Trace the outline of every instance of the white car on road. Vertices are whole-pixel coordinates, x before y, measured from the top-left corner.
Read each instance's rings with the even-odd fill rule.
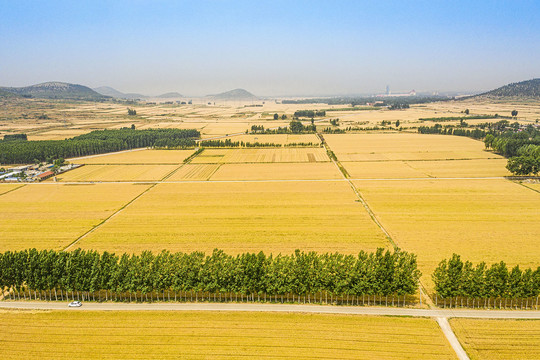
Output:
[[[74,301],[70,303],[69,302],[68,307],[81,307],[82,305],[83,304],[79,301]]]

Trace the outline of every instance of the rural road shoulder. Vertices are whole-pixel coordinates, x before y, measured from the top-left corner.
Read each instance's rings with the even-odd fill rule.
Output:
[[[232,311],[255,312],[278,312],[301,313],[343,314],[360,315],[391,316],[431,317],[436,318],[473,318],[496,319],[540,319],[540,311],[496,310],[450,309],[422,309],[406,308],[372,307],[290,304],[217,303],[153,303],[149,304],[133,303],[85,303],[79,308],[67,308],[67,302],[44,302],[22,301],[1,301],[0,309],[60,310],[81,311]]]

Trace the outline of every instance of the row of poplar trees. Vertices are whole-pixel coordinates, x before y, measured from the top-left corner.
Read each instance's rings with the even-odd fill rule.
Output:
[[[455,254],[449,259],[444,259],[435,270],[432,276],[435,286],[435,290],[438,296],[444,298],[462,297],[475,298],[527,298],[540,296],[540,266],[536,270],[530,269],[521,270],[518,265],[511,269],[503,262],[492,264],[489,268],[483,261],[475,266],[469,261],[463,261],[459,255]]]
[[[168,142],[172,142],[176,145],[189,146],[195,146],[195,139],[200,137],[199,131],[191,129],[156,129],[136,130],[127,128],[115,130],[99,130],[64,140],[48,140],[34,141],[20,140],[0,141],[0,164],[25,164],[36,162],[50,162],[55,159],[99,154],[136,148],[151,147],[157,144],[162,146]]]
[[[106,252],[87,251],[79,249],[69,252],[30,249],[28,250],[0,253],[0,287],[10,289],[84,291],[91,292],[105,290],[114,292],[195,291],[277,295],[292,294],[303,295],[323,292],[336,295],[403,295],[414,294],[418,288],[420,273],[415,255],[399,250],[392,252],[379,249],[373,253],[360,252],[357,256],[334,253],[296,252],[290,255],[267,256],[263,253],[247,253],[231,256],[218,249],[208,256],[201,252],[185,253],[171,253],[166,251],[156,254],[147,251],[139,255],[125,254],[120,256]]]

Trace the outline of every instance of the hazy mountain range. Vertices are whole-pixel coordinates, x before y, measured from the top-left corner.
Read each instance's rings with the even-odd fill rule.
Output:
[[[105,86],[92,89],[82,85],[59,82],[47,82],[39,84],[23,87],[0,87],[0,97],[4,98],[9,97],[19,97],[72,100],[102,101],[114,98],[119,99],[137,100],[154,99],[158,98],[165,99],[173,99],[186,98],[178,92],[171,92],[155,96],[150,96],[137,93],[123,93],[111,87]],[[498,99],[511,98],[529,98],[540,99],[540,78],[520,82],[512,83],[487,92],[472,96],[473,97],[478,97]],[[256,100],[260,98],[244,89],[236,89],[220,93],[206,96],[207,99],[226,101],[236,101]]]

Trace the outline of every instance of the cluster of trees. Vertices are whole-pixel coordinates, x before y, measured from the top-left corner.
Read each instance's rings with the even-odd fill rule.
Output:
[[[169,141],[173,143],[188,143],[201,135],[197,130],[185,129],[153,129],[141,130],[120,129],[116,130],[98,130],[69,139],[63,140],[19,141],[0,141],[0,164],[17,164],[37,162],[51,162],[56,159],[98,154],[143,147],[151,147],[156,145],[163,146]]]
[[[322,117],[326,116],[326,111],[324,110],[299,110],[294,112],[294,118],[307,117],[307,118]]]
[[[58,290],[91,292],[105,290],[115,292],[190,291],[202,291],[214,293],[229,292],[276,295],[289,294],[303,295],[324,292],[337,295],[349,294],[354,295],[402,295],[413,294],[417,291],[420,272],[417,268],[416,256],[403,251],[390,252],[379,249],[374,253],[360,252],[357,256],[334,253],[319,254],[314,252],[305,253],[298,250],[292,255],[267,256],[263,253],[248,253],[232,256],[216,249],[210,256],[201,252],[185,253],[172,253],[164,251],[158,255],[147,251],[139,255],[124,254],[120,256],[106,252],[77,250],[70,252],[32,249],[28,250],[0,253],[0,289]]]
[[[436,124],[431,127],[426,126],[422,126],[418,128],[418,132],[422,134],[436,134],[449,135],[462,136],[469,137],[475,139],[481,139],[485,137],[487,133],[485,130],[477,129],[478,128],[470,129],[456,128],[452,126],[448,126],[444,127],[440,124]]]
[[[274,121],[275,120],[278,120],[280,118],[278,114],[276,112],[273,116]],[[283,120],[287,119],[287,118],[286,114],[282,114],[281,119]]]
[[[523,131],[516,132],[511,130],[501,132],[497,135],[490,134],[486,135],[484,141],[486,148],[491,149],[500,154],[509,158],[507,165],[507,169],[516,175],[538,175],[540,172],[540,131],[536,129],[531,125]]]
[[[9,141],[18,140],[27,141],[27,134],[5,134],[3,140],[5,141]]]
[[[129,116],[133,116],[137,115],[137,113],[135,109],[128,108],[127,111]]]
[[[192,148],[197,145],[196,141],[192,138],[165,138],[156,140],[153,146],[157,149],[181,149]]]
[[[295,120],[294,120],[290,122],[289,126],[290,132],[294,133],[311,132],[316,132],[316,127],[313,123],[309,125],[305,126],[299,121]]]
[[[432,276],[435,286],[435,290],[438,296],[444,298],[460,297],[479,298],[523,298],[536,297],[540,295],[540,266],[535,270],[530,269],[522,270],[517,265],[510,270],[504,262],[492,264],[489,268],[484,262],[480,263],[475,266],[469,261],[463,262],[458,254],[454,254],[450,259],[442,261],[435,270]]]
[[[387,108],[390,110],[396,110],[407,109],[411,107],[409,106],[411,105],[407,104],[396,103],[391,105]]]

